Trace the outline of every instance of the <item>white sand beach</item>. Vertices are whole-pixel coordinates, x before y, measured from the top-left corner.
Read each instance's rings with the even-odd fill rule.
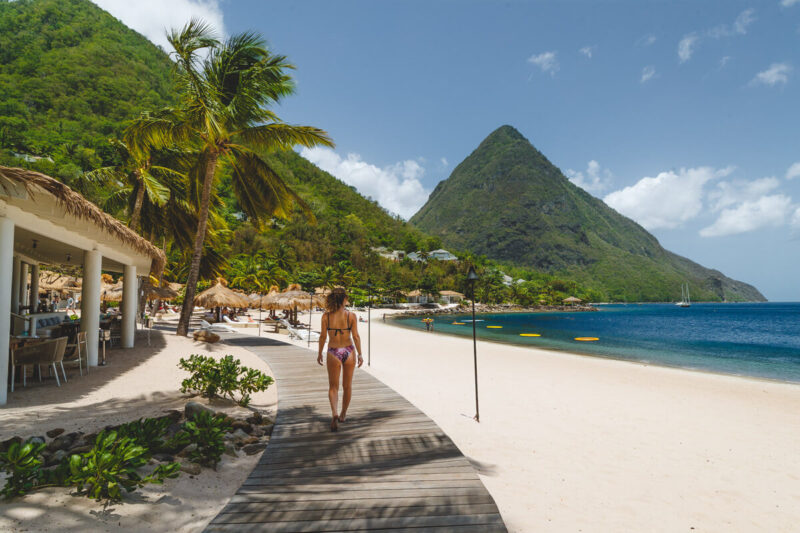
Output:
[[[398,391],[436,421],[475,464],[511,531],[596,532],[642,531],[795,532],[800,521],[800,385],[710,374],[487,342],[478,342],[481,423],[475,423],[472,340],[405,329],[380,322],[383,311],[374,311],[373,315],[371,367],[365,369]],[[366,352],[366,324],[361,323],[361,331]],[[314,315],[315,330],[319,328],[319,314]]]
[[[0,410],[0,441],[15,436],[30,437],[58,427],[71,431],[95,432],[108,425],[162,415],[168,409],[182,409],[189,400],[211,405],[215,410],[234,415],[249,415],[250,411],[226,401],[208,401],[198,397],[189,398],[179,392],[180,381],[189,375],[176,366],[180,358],[195,353],[218,356],[233,354],[245,365],[272,375],[268,365],[251,352],[241,348],[200,343],[170,333],[153,331],[150,348],[142,331],[138,333],[135,348],[108,350],[108,366],[92,368],[88,376],[79,377],[77,371],[68,371],[69,381],[58,388],[54,382],[29,382],[28,387],[9,394],[9,403]],[[182,473],[179,478],[166,480],[165,485],[148,485],[127,496],[122,502],[105,506],[83,496],[75,496],[72,489],[60,487],[47,488],[9,502],[0,502],[0,531],[29,531],[90,532],[111,531],[192,532],[202,530],[236,491],[255,465],[261,454],[249,456],[240,451],[236,459],[224,454],[216,472],[205,468],[197,477]],[[253,394],[251,406],[273,419],[277,408],[277,386],[273,385],[267,391]]]

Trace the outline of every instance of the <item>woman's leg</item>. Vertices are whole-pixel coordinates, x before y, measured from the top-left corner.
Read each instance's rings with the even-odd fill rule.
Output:
[[[343,365],[343,397],[342,408],[340,416],[340,419],[344,420],[351,400],[352,390],[352,383],[354,372],[356,366],[355,362],[357,357],[355,351],[353,351]]]
[[[333,417],[338,417],[338,397],[340,372],[342,365],[340,361],[335,357],[329,354],[326,356],[327,360],[327,368],[329,380],[329,399]]]

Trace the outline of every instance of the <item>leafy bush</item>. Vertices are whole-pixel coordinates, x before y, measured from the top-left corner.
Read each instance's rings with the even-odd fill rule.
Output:
[[[274,382],[272,378],[257,370],[241,366],[239,359],[234,359],[233,355],[227,355],[218,360],[208,356],[192,354],[188,360],[181,357],[178,367],[191,373],[190,377],[182,381],[181,392],[196,392],[207,398],[227,397],[246,407],[250,401],[250,393],[266,390]],[[241,397],[237,402],[234,395],[234,391],[238,391]]]
[[[215,468],[225,450],[224,434],[232,428],[226,415],[219,414],[213,415],[206,411],[200,411],[192,420],[185,422],[183,428],[179,433],[186,433],[191,444],[196,444],[197,448],[189,454],[189,458],[194,462]]]
[[[99,500],[105,498],[116,501],[122,499],[122,488],[131,493],[137,488],[149,483],[161,484],[164,479],[177,477],[180,463],[161,464],[150,474],[143,477],[136,471],[147,463],[150,457],[149,452],[143,447],[134,443],[130,437],[119,438],[116,431],[103,431],[98,435],[93,449],[83,455],[71,455],[69,462],[70,475],[67,481],[81,491],[86,491],[87,496]]]
[[[118,427],[117,433],[119,438],[129,437],[135,443],[145,448],[151,452],[155,452],[161,450],[165,445],[164,438],[170,422],[170,418],[147,418],[124,424]]]
[[[0,494],[6,498],[12,498],[16,496],[23,495],[37,487],[40,479],[42,462],[39,457],[47,444],[32,441],[30,439],[23,444],[16,442],[11,443],[7,451],[0,454],[0,471],[4,471],[8,475],[5,486],[0,490]]]

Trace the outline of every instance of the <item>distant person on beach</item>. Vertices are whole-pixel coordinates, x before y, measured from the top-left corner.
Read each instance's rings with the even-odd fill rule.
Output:
[[[321,331],[318,347],[318,364],[323,365],[323,351],[328,335],[330,335],[327,351],[327,367],[329,382],[329,399],[332,412],[331,431],[337,431],[339,422],[345,422],[347,409],[350,403],[352,391],[352,382],[357,356],[359,368],[363,363],[360,339],[357,327],[358,321],[355,314],[348,311],[346,307],[349,302],[345,290],[341,288],[336,288],[326,296],[326,311],[321,318]],[[343,398],[341,411],[338,410],[338,402],[339,378],[342,373]]]

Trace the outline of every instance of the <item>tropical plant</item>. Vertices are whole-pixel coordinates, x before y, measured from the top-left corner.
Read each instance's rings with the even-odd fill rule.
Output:
[[[272,378],[257,370],[241,366],[239,359],[235,359],[231,354],[217,360],[212,357],[197,354],[193,354],[187,359],[181,358],[178,367],[191,373],[190,377],[182,381],[181,392],[194,392],[208,398],[226,397],[244,406],[249,405],[251,393],[265,390],[274,382]],[[234,393],[239,391],[240,399],[236,400]]]
[[[87,180],[95,182],[112,191],[103,204],[103,209],[112,213],[125,209],[129,215],[129,225],[134,231],[141,232],[140,222],[143,207],[147,201],[156,209],[164,208],[170,196],[170,188],[174,188],[186,178],[183,174],[167,166],[156,164],[156,155],[147,143],[134,143],[128,138],[123,140],[109,139],[110,143],[117,155],[118,164],[99,168],[83,174]],[[160,158],[166,159],[165,152]]]
[[[225,450],[224,435],[232,428],[228,419],[224,414],[213,414],[207,411],[200,411],[190,420],[185,422],[181,431],[187,436],[190,444],[195,444],[196,448],[188,455],[192,461],[205,466],[210,466],[215,468]]]
[[[135,421],[123,424],[117,428],[117,433],[120,438],[128,437],[136,444],[141,446],[152,452],[161,450],[165,444],[164,438],[171,420],[167,417],[159,418],[141,418]]]
[[[134,124],[132,136],[140,142],[166,147],[188,144],[196,148],[198,156],[189,174],[199,193],[198,219],[184,301],[176,334],[185,336],[188,331],[208,221],[210,203],[220,168],[226,164],[231,170],[231,188],[242,210],[251,220],[258,224],[274,216],[288,217],[296,204],[308,210],[305,202],[290,189],[267,162],[256,151],[287,150],[298,144],[303,146],[334,145],[325,132],[318,128],[285,124],[268,107],[293,92],[293,84],[286,71],[294,67],[283,56],[271,54],[260,37],[252,33],[241,33],[220,43],[205,23],[194,19],[180,31],[173,30],[168,37],[176,64],[176,82],[181,104],[176,108],[166,108]],[[208,53],[203,61],[197,56],[202,50]]]
[[[85,491],[87,496],[97,500],[106,499],[114,501],[122,500],[122,489],[128,492],[149,483],[162,484],[164,479],[177,477],[180,463],[161,464],[150,474],[143,476],[139,473],[139,469],[146,465],[150,457],[148,450],[137,444],[129,437],[118,438],[117,431],[103,431],[97,437],[94,447],[87,453],[80,455],[72,455],[69,460],[70,475],[68,482],[80,491]]]
[[[39,456],[46,446],[43,442],[34,441],[30,439],[24,443],[12,442],[5,452],[0,453],[0,471],[6,474],[6,482],[0,493],[3,497],[8,498],[23,495],[35,488],[38,484],[40,479],[42,462]]]

